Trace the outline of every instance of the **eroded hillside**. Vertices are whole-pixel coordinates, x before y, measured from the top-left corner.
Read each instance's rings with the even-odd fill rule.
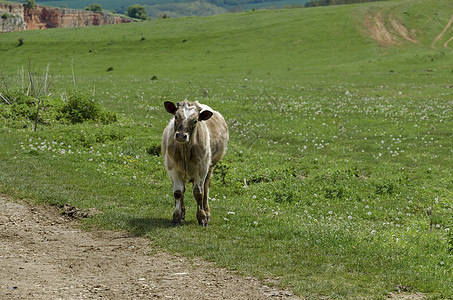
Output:
[[[33,9],[29,8],[22,4],[3,2],[0,5],[0,13],[2,17],[0,20],[0,32],[8,32],[28,30],[53,28],[76,27],[103,25],[134,22],[133,20],[122,16],[117,16],[99,12],[95,12],[73,9],[67,9],[42,6],[37,6]]]

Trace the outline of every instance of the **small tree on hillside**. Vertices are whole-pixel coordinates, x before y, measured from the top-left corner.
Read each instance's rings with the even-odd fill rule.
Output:
[[[26,5],[27,8],[31,9],[35,9],[36,5],[36,1],[34,0],[27,0],[25,5]]]
[[[93,4],[91,4],[84,9],[88,11],[98,12],[102,12],[103,10],[101,5],[97,3]]]
[[[126,14],[127,16],[138,19],[146,20],[147,18],[147,13],[145,7],[141,5],[137,4],[136,4],[128,7]]]

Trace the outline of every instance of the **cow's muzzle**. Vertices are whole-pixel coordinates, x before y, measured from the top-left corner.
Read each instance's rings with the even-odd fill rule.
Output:
[[[182,143],[187,143],[189,140],[189,135],[186,133],[181,132],[177,132],[175,135],[175,138],[177,142]]]

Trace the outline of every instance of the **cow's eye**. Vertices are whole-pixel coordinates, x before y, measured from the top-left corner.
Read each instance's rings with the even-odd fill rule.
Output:
[[[175,120],[178,120],[177,116],[175,114]]]

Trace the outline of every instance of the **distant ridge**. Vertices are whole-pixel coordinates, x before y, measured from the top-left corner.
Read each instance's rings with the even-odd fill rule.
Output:
[[[24,4],[13,3],[9,2],[0,2],[0,32],[10,32],[28,30],[56,28],[79,27],[114,24],[135,22],[134,20],[123,16],[113,15],[101,12],[94,12],[83,10],[49,7],[37,5],[34,9],[27,8]]]

